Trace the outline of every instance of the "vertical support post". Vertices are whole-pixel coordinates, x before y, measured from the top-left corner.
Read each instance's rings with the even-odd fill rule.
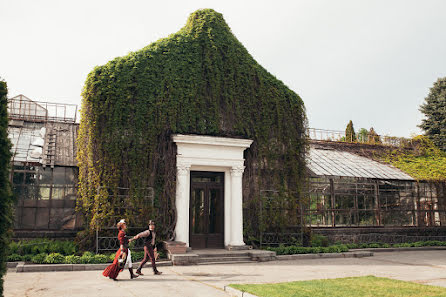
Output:
[[[243,240],[243,206],[242,183],[242,177],[244,169],[244,165],[231,168],[231,204],[232,210],[231,219],[231,239],[230,246],[244,246],[245,244]]]
[[[189,245],[189,208],[190,190],[189,186],[190,172],[190,164],[177,164],[177,169],[176,192],[176,198],[177,220],[175,228],[175,240],[178,241],[185,242],[187,247]]]
[[[336,226],[335,211],[334,213],[335,205],[335,198],[334,183],[332,178],[329,179],[330,185],[330,192],[331,202],[331,206],[332,212],[331,210],[332,220],[332,227],[334,227]]]
[[[381,211],[380,203],[379,190],[379,186],[378,181],[375,181],[374,187],[375,201],[375,210],[376,208],[375,214],[375,218],[377,226],[380,226],[381,224],[381,215],[380,211]]]
[[[96,228],[96,254],[98,254],[99,246],[99,239],[98,232],[98,228]]]

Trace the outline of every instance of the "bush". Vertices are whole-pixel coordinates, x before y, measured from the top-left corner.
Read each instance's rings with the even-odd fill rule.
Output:
[[[47,256],[47,254],[41,253],[43,254],[34,255],[36,256],[32,257],[31,261],[36,264],[44,264]]]
[[[33,255],[28,255],[30,254],[22,256],[22,261],[31,262],[32,260]]]
[[[65,258],[62,254],[58,253],[52,253],[48,255],[45,260],[45,263],[50,264],[59,264],[64,263],[65,259]]]
[[[81,262],[81,258],[80,256],[72,255],[68,255],[70,256],[65,256],[65,259],[64,263],[69,264],[80,264]]]
[[[99,264],[103,263],[107,263],[108,261],[108,257],[105,255],[102,254],[98,254],[93,257],[94,259],[94,263]]]
[[[328,247],[329,245],[328,237],[327,239],[325,236],[317,234],[313,234],[311,240],[311,246],[314,247]]]
[[[16,242],[11,242],[9,245],[9,253],[10,255],[14,254],[18,254],[18,243]]]
[[[7,257],[7,261],[10,262],[15,262],[22,261],[23,259],[21,255],[17,254],[13,253],[15,254],[12,254]]]
[[[132,250],[132,261],[141,260],[144,258],[144,251],[137,251],[133,252]]]
[[[82,264],[93,264],[95,263],[95,259],[94,257],[95,255],[91,252],[84,252],[84,253],[80,258]]]
[[[116,254],[117,253],[113,253],[109,255],[109,261],[113,262],[115,258]]]

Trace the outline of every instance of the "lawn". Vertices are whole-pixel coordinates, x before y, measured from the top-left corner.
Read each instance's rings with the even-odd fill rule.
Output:
[[[233,288],[263,297],[319,297],[324,297],[328,296],[333,297],[398,297],[407,296],[416,297],[439,296],[446,296],[446,288],[437,287],[390,279],[371,276],[355,277],[332,279],[293,282],[270,284],[235,284],[229,285]]]

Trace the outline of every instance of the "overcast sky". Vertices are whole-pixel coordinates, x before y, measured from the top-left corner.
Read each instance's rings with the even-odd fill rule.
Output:
[[[446,1],[442,0],[390,0],[262,1],[195,1],[191,0],[143,1],[94,1],[44,1],[0,0],[0,75],[8,84],[10,97],[23,94],[34,100],[80,104],[82,88],[87,75],[96,65],[101,65],[114,58],[139,49],[150,43],[177,31],[184,25],[190,13],[201,8],[212,8],[223,14],[232,31],[258,62],[302,97],[306,106],[310,127],[344,131],[349,120],[353,120],[355,129],[374,127],[379,134],[407,137],[421,132],[417,127],[422,118],[419,107],[437,78],[446,76]]]

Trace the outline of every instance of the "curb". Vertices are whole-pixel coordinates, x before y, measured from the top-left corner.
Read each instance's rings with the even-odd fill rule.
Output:
[[[376,248],[356,249],[352,249],[349,251],[356,252],[362,251],[377,252],[391,252],[410,251],[429,251],[442,250],[446,250],[446,246],[436,246],[432,247],[410,247],[390,248]]]
[[[234,288],[228,286],[224,286],[224,291],[231,295],[231,296],[240,297],[258,297],[257,295],[249,294],[251,293],[241,291]]]
[[[359,252],[355,252],[335,253],[329,253],[307,254],[302,254],[284,255],[280,255],[276,256],[276,260],[297,260],[310,259],[331,258],[355,258],[370,257],[374,255],[373,252],[363,251]]]
[[[27,264],[24,262],[11,262],[14,263],[18,263],[15,265],[16,273],[29,272],[44,272],[65,271],[84,271],[103,270],[112,263],[98,264]],[[172,266],[172,261],[162,261],[155,264],[159,267]],[[146,264],[145,268],[151,267],[151,264]]]

